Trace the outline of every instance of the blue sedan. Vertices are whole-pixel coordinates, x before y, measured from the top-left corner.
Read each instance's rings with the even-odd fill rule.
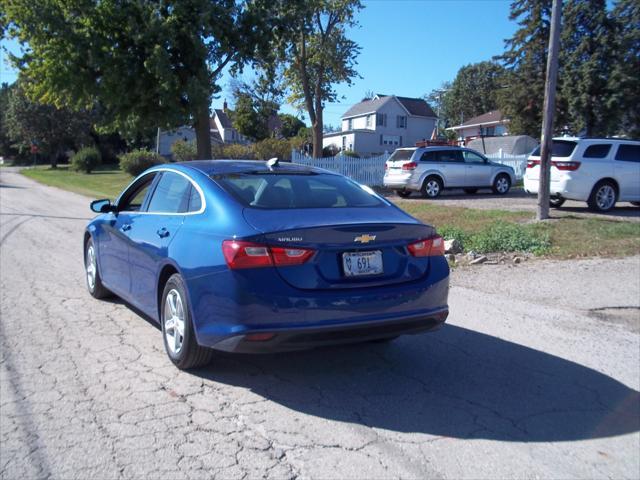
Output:
[[[432,227],[419,222],[370,189],[340,175],[300,165],[244,161],[197,161],[155,166],[137,177],[114,202],[96,199],[90,206],[99,215],[88,224],[84,237],[86,279],[89,292],[98,299],[114,293],[161,324],[165,350],[175,366],[185,369],[210,363],[214,350],[251,353],[293,350],[335,344],[389,340],[401,335],[434,330],[446,320],[448,312],[449,267],[443,255],[443,240]]]

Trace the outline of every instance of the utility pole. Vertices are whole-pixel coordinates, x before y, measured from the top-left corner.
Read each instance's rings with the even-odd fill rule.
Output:
[[[559,34],[560,36],[561,20],[562,0],[553,0],[552,8],[548,56],[547,62],[542,130],[541,137],[541,159],[538,198],[537,221],[549,219],[550,197],[550,163],[552,151],[552,141],[553,123],[558,66]]]

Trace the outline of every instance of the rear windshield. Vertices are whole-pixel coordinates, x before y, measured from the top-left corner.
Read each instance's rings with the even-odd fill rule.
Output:
[[[552,145],[552,157],[569,157],[573,152],[578,142],[566,140],[553,140]],[[540,156],[541,146],[539,145],[533,152],[531,155],[534,156]]]
[[[369,207],[381,205],[381,201],[371,190],[352,181],[338,175],[307,173],[301,174],[287,173],[253,172],[218,175],[213,177],[222,187],[246,206],[264,209],[298,209],[321,208],[350,207]]]
[[[415,150],[397,150],[389,157],[388,161],[410,160]]]

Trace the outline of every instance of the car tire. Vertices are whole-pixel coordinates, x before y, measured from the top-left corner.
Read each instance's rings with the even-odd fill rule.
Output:
[[[551,207],[554,208],[560,208],[565,202],[567,200],[561,197],[550,197],[550,201],[549,202]]]
[[[102,282],[98,267],[96,251],[92,238],[89,238],[85,246],[85,278],[88,291],[94,298],[99,299],[105,298],[112,295],[110,291],[106,288],[104,286]]]
[[[160,320],[164,347],[169,359],[180,369],[185,370],[209,364],[213,355],[213,351],[198,344],[196,339],[184,283],[179,274],[174,274],[168,280],[165,285],[161,299],[160,312]]]
[[[400,197],[403,198],[407,198],[411,196],[412,192],[409,190],[396,190],[396,194]]]
[[[442,191],[443,187],[442,181],[438,177],[434,176],[429,176],[423,183],[421,189],[421,193],[424,198],[437,198]]]
[[[478,192],[478,188],[465,188],[464,191],[465,193],[470,194],[476,194]]]
[[[587,202],[590,209],[597,212],[606,212],[611,210],[616,204],[618,194],[616,185],[612,182],[608,180],[602,180],[594,186]]]
[[[494,180],[492,188],[494,194],[500,195],[504,195],[508,193],[510,189],[511,185],[511,181],[510,177],[506,174],[499,174]]]

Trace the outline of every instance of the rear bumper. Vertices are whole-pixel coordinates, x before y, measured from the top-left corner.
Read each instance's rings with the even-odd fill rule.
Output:
[[[239,352],[294,350],[332,344],[350,343],[434,329],[445,320],[448,309],[449,268],[445,257],[432,257],[428,273],[418,281],[378,287],[331,290],[304,290],[293,288],[281,280],[278,275],[268,269],[253,272],[251,282],[243,282],[240,275],[229,270],[186,280],[196,337],[199,344],[219,350]],[[246,340],[247,334],[277,334],[262,342]]]
[[[252,340],[251,334],[236,335],[216,343],[212,347],[218,350],[237,353],[266,353],[309,349],[332,345],[366,342],[379,339],[390,338],[405,334],[416,334],[436,330],[442,326],[448,315],[448,309],[442,309],[419,317],[397,318],[390,321],[348,323],[321,327],[300,327],[281,330],[261,330],[253,333],[274,336],[259,340]]]
[[[559,196],[568,199],[582,201],[586,201],[591,193],[588,185],[585,185],[585,182],[579,181],[566,174],[557,178],[552,177],[550,183],[550,192],[551,196]],[[533,194],[537,194],[539,189],[539,178],[532,179],[525,176],[524,179],[524,190],[528,193]]]

